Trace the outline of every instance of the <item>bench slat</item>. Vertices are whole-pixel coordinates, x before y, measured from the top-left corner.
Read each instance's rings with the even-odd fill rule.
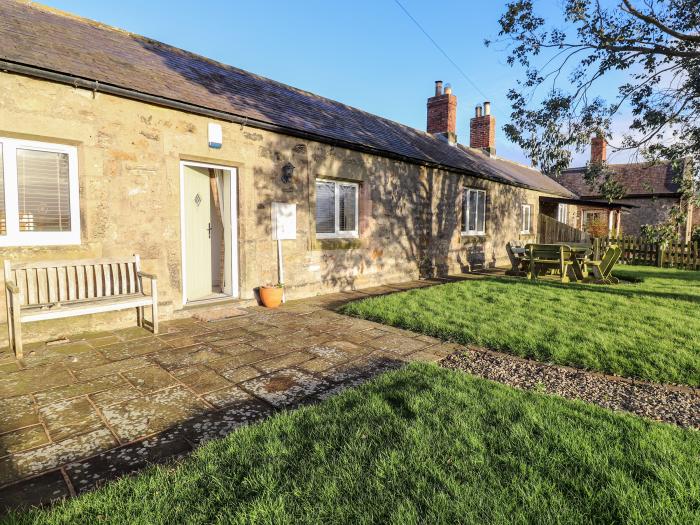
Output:
[[[103,283],[104,281],[104,277],[101,265],[96,264],[94,266],[95,280],[95,284],[96,296],[100,297],[104,296],[104,287]]]
[[[85,265],[76,266],[76,277],[77,293],[78,299],[83,299],[87,298],[86,290]]]
[[[111,266],[108,264],[103,264],[101,265],[103,276],[104,296],[112,296],[112,287]]]
[[[95,291],[94,266],[94,265],[85,265],[86,283],[86,294],[88,298],[96,298]]]
[[[79,301],[53,308],[48,308],[32,307],[22,310],[21,315],[22,322],[30,322],[84,315],[137,307],[151,305],[153,301],[152,297],[139,294],[132,296],[127,295],[116,298],[106,298],[95,300]]]
[[[20,304],[24,305],[28,303],[29,299],[28,282],[28,270],[22,270],[19,274],[18,279],[19,277],[19,283],[21,298]]]
[[[37,283],[37,277],[38,270],[31,268],[27,270],[27,304],[39,304],[39,297]]]
[[[138,290],[136,286],[136,280],[135,276],[134,263],[127,263],[127,268],[129,287],[129,293],[136,293]]]
[[[78,299],[77,295],[76,274],[76,270],[74,266],[69,266],[71,267],[67,267],[67,286],[68,300],[70,301]]]
[[[48,285],[48,269],[42,268],[44,269],[37,269],[38,293],[38,304],[44,304],[49,302]]]
[[[47,268],[47,276],[48,298],[48,302],[53,303],[59,302],[58,291],[59,293],[58,278],[58,268]]]

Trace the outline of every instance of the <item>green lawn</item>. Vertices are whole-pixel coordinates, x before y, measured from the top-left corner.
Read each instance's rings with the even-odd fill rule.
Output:
[[[700,433],[615,413],[579,402],[518,390],[433,365],[413,364],[317,405],[279,415],[204,446],[177,466],[154,467],[138,476],[119,481],[50,509],[11,516],[8,520],[20,523],[216,523],[451,523],[697,523],[700,518]]]
[[[643,281],[616,285],[564,284],[554,281],[530,281],[526,279],[493,277],[449,284],[350,303],[343,308],[344,313],[404,328],[459,343],[474,344],[533,359],[655,381],[700,385],[700,272],[644,267],[619,267],[614,273],[623,278]]]

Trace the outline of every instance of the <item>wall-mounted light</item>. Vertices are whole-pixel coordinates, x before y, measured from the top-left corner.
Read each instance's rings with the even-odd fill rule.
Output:
[[[295,166],[289,162],[282,167],[282,175],[281,179],[284,184],[289,184],[292,180]]]

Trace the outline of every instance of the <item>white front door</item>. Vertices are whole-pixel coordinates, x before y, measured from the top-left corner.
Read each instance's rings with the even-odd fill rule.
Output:
[[[239,293],[238,273],[237,176],[237,168],[186,161],[181,161],[180,166],[182,261],[183,304],[194,301],[225,296],[238,297]],[[217,260],[217,264],[212,264],[213,253]],[[215,267],[217,275],[213,275]]]
[[[212,260],[211,218],[210,179],[208,169],[184,165],[184,222],[186,269],[186,291],[188,302],[212,296]]]

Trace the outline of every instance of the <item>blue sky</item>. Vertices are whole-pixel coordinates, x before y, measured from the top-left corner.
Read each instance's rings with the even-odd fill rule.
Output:
[[[425,101],[434,92],[434,80],[450,82],[459,100],[458,135],[460,142],[468,143],[468,123],[476,105],[484,99],[439,52],[392,0],[361,0],[346,2],[327,0],[269,1],[203,0],[196,2],[181,0],[122,0],[118,2],[86,0],[42,0],[48,5],[153,38],[424,130],[426,115]],[[498,124],[497,151],[502,156],[527,163],[519,148],[507,142],[501,130],[510,113],[506,93],[521,73],[507,66],[505,50],[484,47],[483,39],[497,37],[499,17],[506,2],[464,0],[435,2],[431,1],[402,0],[403,4],[489,99]],[[537,0],[538,10],[548,18],[559,12],[558,0]],[[588,155],[576,156],[574,164],[581,164]],[[601,94],[612,98],[614,92]]]

